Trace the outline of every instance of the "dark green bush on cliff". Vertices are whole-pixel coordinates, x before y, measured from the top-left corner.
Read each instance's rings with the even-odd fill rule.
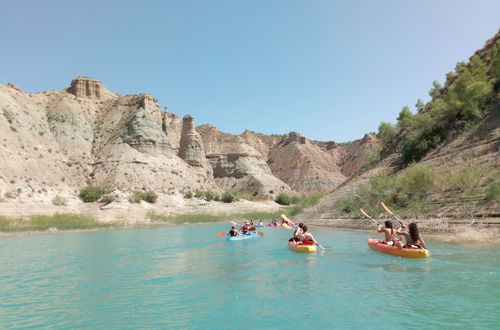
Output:
[[[84,202],[94,202],[100,199],[104,193],[104,191],[102,188],[95,186],[88,186],[82,189],[81,188],[79,195],[80,199]]]
[[[156,202],[158,197],[156,193],[152,191],[143,192],[141,191],[134,191],[132,195],[128,198],[129,202],[134,203],[138,203],[142,200],[143,200],[150,203],[154,203]]]

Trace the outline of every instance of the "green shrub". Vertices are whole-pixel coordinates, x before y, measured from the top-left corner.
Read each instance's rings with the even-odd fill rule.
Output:
[[[204,196],[204,192],[200,190],[196,190],[194,196],[194,197],[199,198],[203,197]]]
[[[189,199],[191,199],[193,197],[193,193],[190,191],[189,191],[184,194],[184,198]]]
[[[321,194],[313,194],[309,196],[296,197],[292,197],[292,203],[296,205],[291,207],[288,211],[288,215],[292,216],[296,215],[300,213],[306,208],[310,207],[317,204],[320,200],[322,196]]]
[[[486,200],[491,201],[499,201],[500,199],[500,183],[496,182],[491,182],[487,188],[486,193]]]
[[[67,204],[67,199],[59,195],[55,195],[52,200],[52,204],[58,206],[63,206]]]
[[[143,200],[142,192],[140,191],[134,191],[130,197],[129,195],[128,201],[132,203],[140,203],[141,200]]]
[[[205,190],[204,195],[205,200],[210,201],[215,199],[218,194],[211,191],[206,191]]]
[[[88,186],[80,190],[79,196],[83,202],[94,202],[100,199],[105,191],[101,188],[96,186]]]
[[[365,150],[365,161],[362,170],[366,170],[371,168],[375,166],[380,160],[380,151],[382,151],[378,148],[374,150]]]
[[[281,205],[289,205],[293,203],[293,201],[292,197],[284,193],[281,193],[275,198],[275,202]]]
[[[134,203],[138,203],[142,200],[143,200],[150,203],[155,203],[157,200],[157,194],[151,191],[144,192],[140,191],[134,191],[132,195],[128,197],[129,202]]]
[[[478,166],[472,165],[468,165],[452,173],[451,177],[456,188],[460,189],[463,192],[470,192],[474,190],[480,183],[481,176],[481,170]]]
[[[436,183],[436,176],[433,168],[427,165],[423,164],[418,164],[414,163],[409,166],[404,172],[401,178],[401,182],[404,192],[411,198],[419,198],[433,191]]]
[[[144,193],[143,194],[143,200],[144,200],[149,203],[154,203],[156,202],[158,197],[156,193],[152,191],[148,191]]]
[[[224,192],[221,197],[221,200],[226,203],[231,203],[239,200],[237,193],[231,190],[227,190],[229,191]]]

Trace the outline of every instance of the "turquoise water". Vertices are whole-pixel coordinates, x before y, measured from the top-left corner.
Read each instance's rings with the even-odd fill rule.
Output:
[[[229,228],[222,225],[208,225],[145,230],[81,233],[25,237],[0,238],[0,328],[102,328],[111,329],[140,328],[225,329],[240,327],[244,329],[270,328],[357,328],[385,329],[468,328],[497,329],[500,321],[500,250],[498,246],[467,246],[426,240],[433,255],[427,259],[404,259],[369,250],[366,243],[369,233],[351,232],[322,228],[312,228],[319,243],[332,248],[318,254],[302,254],[289,250],[285,243],[291,232],[280,228],[263,228],[264,237],[246,241],[230,242],[214,234]]]

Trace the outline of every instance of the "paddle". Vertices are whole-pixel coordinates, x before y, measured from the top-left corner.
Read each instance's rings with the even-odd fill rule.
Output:
[[[380,226],[381,226],[374,218],[369,215],[362,209],[359,210],[364,214],[362,215],[364,215],[375,223]]]
[[[388,213],[396,219],[400,225],[404,227],[404,225],[395,215],[384,203],[385,202],[382,202],[380,203],[383,208],[384,208],[387,213]]]
[[[282,226],[283,227],[287,229],[291,229],[289,230],[294,229],[292,227],[285,223],[283,223]]]
[[[294,222],[290,220],[285,214],[281,214],[281,218],[286,222],[289,224],[295,225],[295,223],[292,223]]]
[[[387,213],[388,213],[396,219],[400,225],[404,228],[406,228],[406,227],[390,209],[382,202],[380,203]],[[425,245],[423,244],[421,244],[424,249],[426,249]],[[419,239],[420,240],[421,240],[420,236]]]

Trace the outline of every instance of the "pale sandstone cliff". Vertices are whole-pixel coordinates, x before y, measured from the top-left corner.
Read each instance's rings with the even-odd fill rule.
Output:
[[[343,147],[331,142],[311,141],[293,132],[282,137],[268,136],[247,131],[239,135],[226,134],[209,125],[195,128],[194,119],[187,114],[182,121],[175,113],[162,112],[156,99],[148,94],[120,96],[106,89],[100,81],[87,77],[76,77],[69,88],[34,94],[26,93],[12,84],[0,85],[0,123],[2,143],[0,147],[0,196],[23,196],[28,199],[48,201],[57,194],[76,198],[80,189],[90,184],[107,187],[116,195],[124,197],[134,190],[152,190],[160,194],[183,194],[188,191],[209,190],[221,192],[228,189],[240,190],[261,198],[273,198],[281,192],[292,194],[330,191],[345,179],[347,175],[361,166],[361,161],[353,162],[350,158],[359,159],[358,148]]]
[[[204,125],[197,128],[202,137],[205,148],[207,158],[212,166],[215,180],[222,187],[226,189],[235,189],[251,193],[257,196],[274,196],[281,192],[291,193],[292,192],[289,186],[274,176],[262,155],[249,144],[242,137],[221,132],[214,127],[209,125]]]

